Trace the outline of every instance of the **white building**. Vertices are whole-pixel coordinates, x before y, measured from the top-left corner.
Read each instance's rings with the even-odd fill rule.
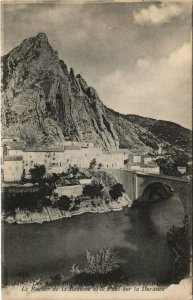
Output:
[[[14,156],[10,157],[5,157],[4,160],[4,181],[7,182],[20,181],[22,177],[23,173],[23,157],[21,156]]]
[[[58,173],[66,172],[69,167],[75,165],[79,168],[89,168],[90,162],[94,159],[96,159],[96,164],[99,165],[100,164],[102,168],[117,169],[121,169],[125,167],[125,161],[127,161],[129,157],[130,151],[126,149],[120,149],[109,151],[105,151],[98,147],[94,147],[93,143],[74,142],[66,141],[62,147],[47,148],[43,147],[39,147],[31,148],[23,147],[16,145],[7,146],[6,151],[6,156],[11,158],[16,157],[22,157],[23,163],[23,168],[25,171],[25,176],[30,178],[30,168],[33,168],[35,164],[41,165],[45,165],[47,174]],[[14,178],[19,178],[21,173],[19,171],[18,177],[14,175]],[[139,160],[135,161],[138,162]]]
[[[160,174],[160,168],[155,162],[156,157],[148,155],[138,154],[131,154],[130,153],[129,158],[127,165],[127,168],[132,171],[138,171],[151,174]]]

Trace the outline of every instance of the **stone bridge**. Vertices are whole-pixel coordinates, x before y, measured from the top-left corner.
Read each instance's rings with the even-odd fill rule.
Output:
[[[191,196],[191,188],[190,181],[187,179],[175,177],[167,176],[159,174],[148,174],[140,172],[134,172],[122,169],[118,170],[113,169],[107,170],[107,172],[114,176],[116,180],[122,184],[124,188],[126,193],[127,193],[131,200],[136,201],[134,200],[143,201],[148,201],[152,193],[157,191],[161,191],[167,195],[168,190],[178,194],[179,197],[186,212],[189,210],[191,201],[190,202]]]

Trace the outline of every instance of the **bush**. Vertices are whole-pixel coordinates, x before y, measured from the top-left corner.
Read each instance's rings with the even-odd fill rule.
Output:
[[[58,209],[67,211],[69,210],[71,201],[69,197],[65,195],[61,196],[59,200],[56,202],[55,203],[55,207],[60,208]]]
[[[91,204],[94,206],[92,207],[96,207],[96,205],[94,201],[91,201]]]
[[[160,168],[162,174],[169,176],[181,177],[181,173],[178,171],[177,166],[177,165],[174,159],[170,159],[172,158],[169,156],[168,157],[160,158],[155,160],[155,161]]]
[[[41,203],[42,203],[42,205],[46,207],[50,207],[52,205],[52,201],[48,198],[47,197],[43,199]]]
[[[38,179],[38,180],[42,179],[46,172],[46,169],[44,165],[41,165],[35,164],[33,168],[29,168],[31,169],[29,171],[32,178],[33,179]]]
[[[111,249],[109,248],[100,249],[100,250],[94,254],[88,251],[87,252],[86,256],[87,262],[86,266],[84,270],[79,270],[79,266],[73,265],[71,270],[70,271],[75,275],[82,274],[97,275],[108,274],[118,269],[119,267],[119,263],[118,265],[119,260],[116,253]]]
[[[93,168],[97,165],[96,160],[94,157],[93,161],[92,159],[89,165],[89,169],[95,169]]]
[[[113,185],[109,192],[112,199],[116,200],[120,197],[121,197],[124,192],[125,192],[123,188],[123,185],[119,183],[117,183]]]
[[[75,165],[71,166],[70,165],[67,171],[67,175],[72,175],[72,177],[76,176],[78,174],[79,170],[79,168]]]
[[[90,196],[93,200],[93,198],[97,198],[97,197],[101,196],[101,191],[103,190],[103,186],[102,184],[92,183],[94,184],[86,185],[84,186],[82,194],[88,196]]]
[[[96,254],[93,254],[88,251],[87,252],[87,264],[85,270],[86,273],[93,274],[97,274],[95,273],[102,274],[106,274],[118,268],[119,267],[118,262],[118,258],[116,254],[112,249],[106,248],[107,249],[103,249],[99,250]]]
[[[40,186],[38,190],[33,192],[27,191],[21,191],[16,193],[10,192],[8,191],[10,190],[4,191],[6,192],[2,194],[2,208],[4,212],[9,214],[14,215],[15,211],[17,208],[22,210],[35,211],[41,211],[44,205],[45,206],[49,206],[51,205],[51,201],[49,198],[49,196],[51,192],[50,188],[46,186]]]
[[[59,274],[55,274],[57,275],[51,275],[50,278],[51,284],[59,284],[61,282],[62,278],[63,277]]]

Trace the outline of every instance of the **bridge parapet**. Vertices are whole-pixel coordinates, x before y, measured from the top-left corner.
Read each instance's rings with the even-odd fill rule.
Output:
[[[128,170],[120,169],[119,170],[115,169],[107,169],[109,170],[104,170],[114,176],[118,182],[122,184],[126,192],[132,201],[138,200],[139,201],[143,201],[143,194],[145,189],[151,184],[155,183],[159,183],[166,187],[166,186],[178,194],[180,198],[185,210],[189,211],[190,207],[191,191],[191,185],[188,179],[169,176],[164,175],[160,174],[148,174],[137,171],[138,172],[133,172]]]

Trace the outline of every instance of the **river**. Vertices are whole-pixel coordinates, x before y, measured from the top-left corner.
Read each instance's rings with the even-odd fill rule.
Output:
[[[70,269],[74,263],[81,267],[80,268],[84,266],[86,261],[86,250],[96,251],[102,248],[110,247],[116,250],[120,259],[120,264],[132,280],[163,280],[169,271],[169,249],[167,245],[166,236],[156,229],[152,222],[143,209],[139,208],[131,209],[126,207],[121,211],[98,214],[88,213],[70,218],[62,219],[51,222],[46,222],[42,224],[24,224],[22,225],[3,223],[3,229],[4,234],[3,261],[6,277],[9,283],[20,282],[24,280],[34,279],[46,274],[63,274],[67,279],[70,275]],[[156,205],[153,209],[153,217],[160,224],[164,223],[161,217],[163,210],[171,212],[167,208],[167,201],[163,205]],[[171,200],[168,200],[169,206],[174,205]],[[168,223],[171,218],[165,217]],[[173,210],[174,217],[177,211]]]

